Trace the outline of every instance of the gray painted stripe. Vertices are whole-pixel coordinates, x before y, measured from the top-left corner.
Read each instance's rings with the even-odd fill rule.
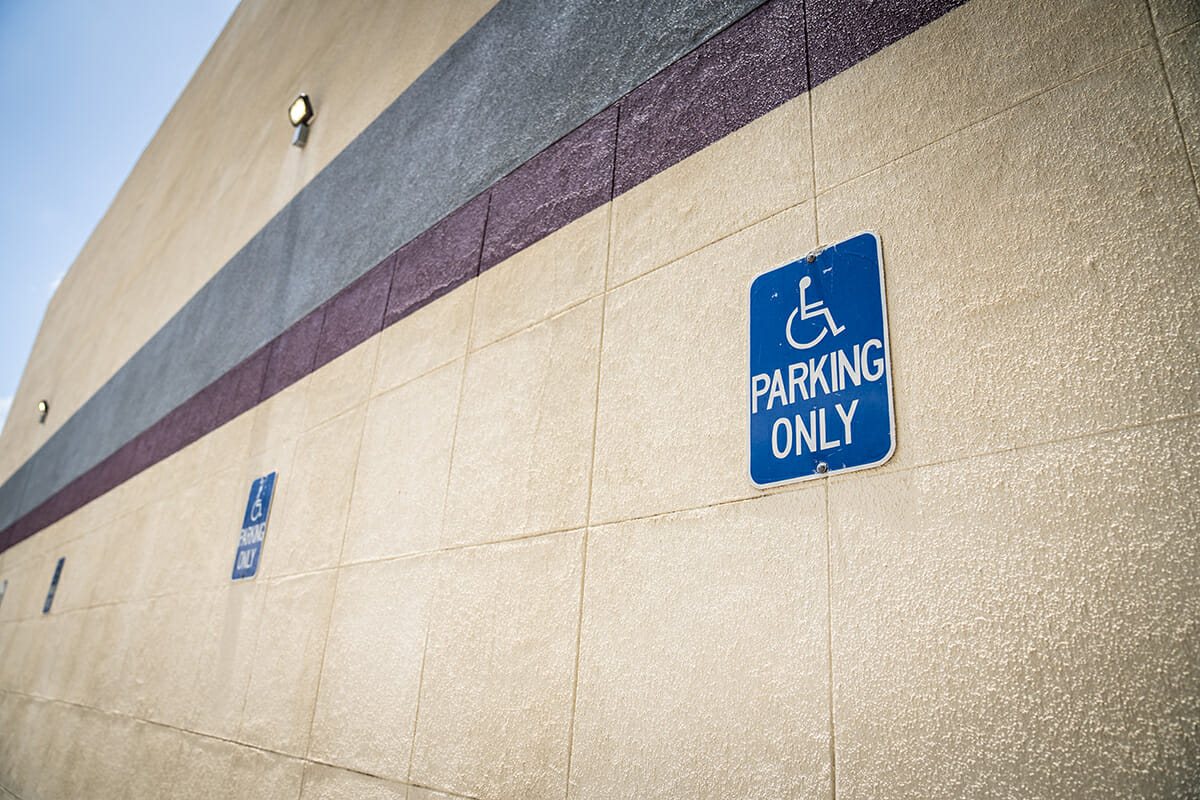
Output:
[[[456,43],[341,153],[230,261],[0,488],[0,529],[5,528],[244,359],[395,250],[572,129],[757,6],[762,0],[503,0]]]

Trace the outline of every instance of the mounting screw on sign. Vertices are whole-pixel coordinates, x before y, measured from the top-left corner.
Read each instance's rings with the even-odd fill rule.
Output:
[[[875,232],[863,232],[755,277],[750,288],[748,420],[749,479],[761,488],[876,466],[889,460],[896,447],[881,244]]]

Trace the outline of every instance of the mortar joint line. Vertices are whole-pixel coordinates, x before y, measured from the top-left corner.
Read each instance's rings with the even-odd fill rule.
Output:
[[[877,165],[850,176],[817,191],[817,196],[820,197],[846,185],[878,172],[932,146],[973,128],[980,127],[1028,102],[1035,100],[1072,83],[1101,71],[1139,51],[1154,45],[1145,44],[1124,51],[1110,59],[1027,95],[943,134],[939,135]]]
[[[470,796],[459,794],[450,790],[429,785],[392,778],[354,767],[334,763],[316,758],[304,758],[305,768],[312,766],[319,766],[365,777],[390,784],[398,787],[427,789],[450,797],[461,798],[465,800],[476,800]]]
[[[25,800],[24,796],[21,795],[14,790],[16,789],[11,789],[7,786],[3,784],[0,784],[0,789],[3,789],[5,792],[18,800]]]
[[[346,516],[342,524],[342,544],[337,553],[337,566],[334,572],[334,586],[329,597],[329,613],[325,613],[325,637],[320,647],[320,667],[317,671],[317,687],[312,696],[312,711],[308,718],[308,733],[305,740],[305,759],[312,755],[312,730],[317,721],[317,706],[320,702],[320,687],[325,675],[325,661],[329,654],[329,635],[334,625],[334,608],[337,603],[337,585],[341,583],[342,575],[342,552],[346,545],[346,533],[350,519],[349,505],[347,505]],[[350,478],[350,498],[354,496],[354,483],[358,478],[359,465],[357,456],[355,457],[353,474]],[[358,452],[362,450],[362,432],[360,428]],[[366,413],[361,427],[366,427]],[[262,621],[259,621],[259,631],[262,631]],[[266,604],[264,599],[263,607],[265,617]]]
[[[434,612],[434,606],[441,578],[441,564],[435,564],[426,603],[426,626],[425,635],[423,639],[421,663],[418,676],[417,696],[411,734],[409,738],[409,754],[408,763],[405,773],[405,781],[411,784],[413,765],[415,758],[415,747],[419,721],[419,716],[429,640]]]
[[[674,256],[632,277],[623,280],[619,283],[608,287],[607,292],[623,288],[697,253],[704,251],[710,247],[747,231],[786,213],[796,210],[813,200],[806,197],[801,200],[781,207],[735,229],[722,234],[703,244],[692,249]]]
[[[564,776],[564,798],[568,798],[570,794],[570,779],[573,751],[573,741],[576,716],[579,671],[582,637],[583,608],[587,565],[587,553],[590,529],[585,528],[581,542],[581,557],[579,603],[574,661],[570,711],[569,717],[565,775]]]
[[[264,575],[262,586],[262,600],[258,610],[258,626],[255,632],[255,641],[254,645],[252,663],[257,665],[257,659],[264,619],[266,614],[269,591],[275,580]],[[238,715],[237,735],[240,735],[245,716],[245,711],[254,674],[252,669],[242,693],[242,700]],[[291,451],[291,458],[288,463],[289,481],[291,480],[291,473],[295,473],[295,464],[299,447],[299,441],[306,431],[297,434],[295,445]],[[272,448],[267,446],[262,453],[250,456],[249,459],[267,455]],[[304,409],[307,410],[307,396]]]
[[[918,464],[892,471],[885,471],[879,474],[895,475],[965,462],[978,458],[984,458],[1010,454],[1078,441],[1101,436],[1107,436],[1123,432],[1140,430],[1158,425],[1168,424],[1195,419],[1200,420],[1200,413],[1185,413],[1143,422],[1092,431],[1024,444],[1015,445],[979,453],[966,454],[941,460]]]
[[[23,697],[35,702],[54,704],[87,711],[109,717],[116,717],[143,724],[177,732],[181,734],[220,742],[295,761],[310,761],[305,757],[296,755],[238,739],[226,737],[187,728],[161,721],[137,716],[118,711],[91,706],[60,698],[47,697],[13,689],[3,689],[2,691],[12,695]]]
[[[588,479],[587,507],[585,517],[586,525],[583,531],[579,599],[570,710],[568,727],[567,754],[565,775],[564,797],[569,797],[577,704],[579,671],[582,643],[582,633],[587,565],[596,465],[599,406],[606,307],[608,292],[607,288],[601,297],[600,326],[597,348],[596,378],[593,411],[593,427],[591,441],[591,454]],[[610,199],[608,206],[608,230],[606,240],[605,273],[605,286],[607,287],[613,252],[612,243],[614,232],[614,201]],[[616,150],[620,119],[620,104],[617,108],[617,123],[614,128],[613,184],[615,188]]]
[[[830,794],[831,800],[836,800],[836,750],[833,682],[834,678],[833,661],[832,582],[832,532],[830,490],[830,477],[826,476],[822,481],[825,503],[826,587],[827,702],[828,715]],[[818,248],[821,244],[819,221],[815,145],[815,119],[811,59],[807,11],[807,0],[802,0],[802,9],[807,89],[806,94],[809,124],[811,195],[814,243]]]
[[[304,758],[306,768],[310,766],[320,766],[369,778],[394,785],[409,788],[415,788],[428,789],[448,796],[465,798],[465,800],[475,800],[469,796],[459,794],[450,790],[429,785],[404,780],[400,780],[354,767],[334,763],[317,758]]]
[[[306,759],[301,764],[300,778],[297,789],[296,800],[302,800],[307,777],[311,766],[315,766],[311,762]]]
[[[618,102],[613,137],[612,188],[608,205],[608,227],[606,242],[604,291],[601,297],[600,326],[597,348],[596,378],[593,411],[593,426],[591,444],[591,456],[588,477],[587,507],[585,516],[586,526],[583,533],[577,630],[568,732],[564,795],[569,798],[577,706],[579,673],[582,645],[582,629],[586,583],[587,559],[590,536],[597,453],[598,424],[605,325],[609,277],[612,265],[615,218],[615,187],[617,151],[619,140],[621,106]]]
[[[817,206],[817,191],[815,149],[815,117],[814,113],[812,72],[807,13],[807,0],[802,0],[802,20],[804,43],[805,67],[805,98],[807,105],[809,127],[810,161],[810,177],[811,195],[813,207],[812,211],[814,228],[815,246],[820,246],[820,239]]]
[[[444,489],[442,517],[439,533],[439,549],[445,535],[455,452],[457,445],[457,435],[473,338],[474,324],[477,309],[479,280],[482,274],[482,261],[493,196],[489,190],[481,234],[475,274],[472,280],[472,298],[458,394]],[[422,648],[421,660],[418,677],[417,696],[411,735],[409,739],[409,758],[405,774],[407,782],[411,782],[422,695],[429,642],[437,597],[440,587],[442,572],[441,559],[435,559],[432,568],[433,573],[426,598],[426,628]]]
[[[310,766],[320,766],[360,775],[399,786],[429,789],[440,793],[472,800],[469,795],[463,795],[431,785],[399,780],[349,766],[337,764],[310,756],[300,756],[245,741],[204,732],[156,720],[134,716],[125,713],[87,705],[60,698],[47,697],[9,688],[0,688],[0,693],[21,697],[33,702],[63,706],[108,717],[117,717],[138,723],[172,731],[185,736],[193,736],[251,750],[301,763],[306,768]],[[0,784],[0,788],[15,792]]]
[[[453,798],[461,798],[461,800],[476,800],[475,796],[461,794],[447,789],[441,788],[418,782],[407,781],[402,784],[409,788],[414,788],[430,790]]]
[[[252,660],[252,664],[257,662],[258,649],[263,625],[263,617],[265,616],[267,595],[270,585],[270,580],[265,580],[262,585],[262,597],[257,609],[258,624],[254,634],[254,644]],[[253,677],[253,670],[252,668],[242,691],[241,702],[239,706],[235,735],[240,735],[250,688]],[[258,586],[255,586],[255,596],[258,592]]]
[[[322,646],[322,651],[310,716],[305,744],[305,757],[310,757],[312,748],[312,734],[315,723],[316,712],[319,702],[328,651],[328,642],[331,632],[334,609],[336,605],[337,591],[339,585],[344,547],[349,525],[350,507],[353,500],[353,492],[357,477],[361,455],[361,444],[365,434],[368,400],[363,403],[363,418],[360,424],[358,440],[356,445],[354,466],[351,472],[350,493],[350,500],[347,504],[346,516],[342,523],[343,531],[339,548],[339,554],[334,574],[334,583],[330,597]],[[373,383],[374,369],[372,368],[371,379]]]
[[[411,377],[405,378],[400,382],[377,391],[372,387],[368,400],[368,404],[383,396],[430,375],[457,360],[457,356],[441,362]],[[383,350],[381,341],[380,352]]]
[[[559,319],[582,306],[600,297],[605,294],[605,289],[595,292],[574,300],[543,317],[534,320],[499,336],[474,348],[471,353],[477,353],[500,343],[509,341],[540,326]]]
[[[1200,158],[1200,153],[1192,153],[1189,148],[1178,106],[1170,74],[1162,47],[1161,38],[1156,24],[1153,17],[1153,12],[1149,0],[1145,0],[1144,5],[1150,20],[1151,36],[1167,93],[1176,127],[1192,179],[1194,192],[1199,206],[1200,204],[1200,179],[1197,174],[1195,160]],[[1165,35],[1173,35],[1180,32],[1176,31]],[[1185,25],[1180,31],[1184,30],[1189,26]]]
[[[621,112],[622,102],[619,100],[614,104],[616,109],[613,132],[613,155],[610,176],[609,196],[608,200],[610,203],[616,199],[616,180]],[[610,223],[609,227],[611,236],[612,225],[610,217]]]
[[[827,476],[824,481],[841,483],[855,480],[897,475],[984,458],[1007,454],[1106,435],[1195,419],[1200,421],[1200,412],[1182,414],[1127,426],[1089,432],[1065,437],[979,453],[968,454],[939,461],[933,461],[891,470],[884,466],[846,476]],[[627,516],[604,522],[596,523],[593,527],[603,527],[623,523],[659,519],[681,514],[693,513],[745,502],[756,502],[767,498],[814,488],[817,484],[810,482],[799,482],[769,490],[762,490],[752,495],[733,497],[702,505],[674,508],[638,515]]]
[[[355,457],[351,475],[349,494],[345,517],[342,521],[342,534],[339,546],[339,553],[334,572],[334,583],[330,597],[322,646],[322,651],[304,749],[306,759],[312,754],[312,736],[323,680],[328,651],[328,642],[332,629],[332,623],[342,568],[344,549],[349,527],[350,515],[361,457],[361,448],[365,433],[366,424],[371,402],[371,392],[382,348],[377,341],[375,358],[372,363],[367,385],[366,398],[354,408],[362,408],[362,414],[357,441],[354,449]],[[293,472],[299,452],[293,452]],[[373,336],[382,336],[382,328]],[[393,265],[393,283],[395,265]]]

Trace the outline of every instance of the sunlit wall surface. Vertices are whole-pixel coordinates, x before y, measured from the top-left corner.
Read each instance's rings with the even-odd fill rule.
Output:
[[[245,3],[239,8],[53,299],[0,443],[0,789],[16,797],[544,798],[675,797],[1185,797],[1200,785],[1200,194],[1200,7],[1186,0],[970,0],[662,2]],[[882,241],[897,449],[883,466],[760,491],[747,475],[748,289],[755,276],[866,229]],[[230,580],[253,481],[276,474],[257,574]],[[292,147],[286,108],[303,91],[317,106],[306,148]],[[50,398],[46,424],[18,411]]]

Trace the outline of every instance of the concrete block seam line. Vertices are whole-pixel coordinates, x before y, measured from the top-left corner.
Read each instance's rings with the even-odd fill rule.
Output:
[[[447,510],[449,506],[450,483],[453,474],[454,456],[458,440],[458,428],[462,410],[462,401],[466,386],[467,372],[472,353],[472,346],[479,291],[479,281],[475,280],[472,286],[471,309],[469,317],[458,391],[455,401],[455,414],[451,434],[451,442],[445,477],[439,536],[439,546],[445,541]],[[443,563],[440,558],[436,563],[433,580],[426,601],[425,633],[422,640],[421,657],[418,673],[416,699],[411,733],[408,742],[408,755],[405,777],[411,784],[414,765],[429,642],[438,594],[441,584]],[[492,192],[488,192],[475,267],[476,276],[482,273],[488,226],[491,218]]]
[[[340,538],[338,558],[334,567],[334,584],[330,597],[329,609],[325,622],[325,634],[321,648],[321,656],[308,724],[304,750],[306,759],[311,759],[313,731],[315,724],[328,651],[328,642],[332,632],[334,610],[336,606],[338,588],[341,582],[345,541],[350,524],[349,501],[346,516],[342,523],[342,534]],[[364,420],[359,430],[352,473],[350,494],[352,498],[360,464],[362,443],[366,428],[365,412]],[[367,385],[372,385],[378,362],[378,354],[371,367],[371,379]],[[384,297],[384,311],[389,296],[390,292]],[[369,407],[369,400],[365,400],[362,407]],[[293,470],[296,456],[293,454]],[[381,310],[381,323],[383,314]]]
[[[410,784],[360,769],[325,761],[319,758],[307,757],[303,760],[309,765],[325,767],[348,773],[366,777],[395,784],[399,786],[408,786]]]
[[[755,217],[691,248],[686,250],[682,249],[667,260],[635,276],[624,278],[607,286],[605,293],[628,286],[652,274],[686,259],[721,242],[734,237],[757,226],[812,202],[813,198],[806,197],[785,206],[766,212],[760,217]],[[599,293],[577,301],[572,307],[581,305],[599,295]],[[569,309],[564,307],[563,312]]]
[[[334,569],[334,584],[330,596],[329,608],[325,621],[325,635],[322,642],[320,664],[317,673],[317,678],[305,737],[304,756],[307,760],[312,760],[312,742],[317,710],[320,699],[328,653],[328,643],[332,628],[334,611],[337,603],[337,595],[342,573],[340,551],[337,565]],[[345,531],[344,526],[341,546],[344,547]],[[243,715],[245,713],[243,704]]]
[[[414,788],[432,791],[445,796],[465,800],[478,800],[472,796],[458,794],[446,789],[408,781],[402,781],[347,766],[332,763],[314,758],[304,758],[305,767],[312,766],[327,768],[380,781],[399,787]]]
[[[591,456],[588,474],[587,506],[585,516],[586,526],[583,533],[579,600],[567,741],[567,753],[564,780],[564,798],[570,797],[572,759],[574,751],[574,739],[578,694],[578,686],[586,585],[588,544],[592,520],[592,505],[596,464],[596,445],[598,429],[600,394],[600,383],[603,371],[604,329],[608,292],[607,288],[601,295],[600,324],[596,370],[596,385],[591,442]],[[614,156],[607,224],[604,287],[608,286],[613,254],[614,217],[611,199],[615,191],[616,171],[616,160]],[[614,136],[614,152],[620,129],[620,106],[618,105]]]
[[[52,704],[85,711],[110,717],[117,717],[151,726],[173,731],[181,734],[223,743],[295,761],[304,761],[308,760],[282,751],[240,740],[198,731],[156,720],[116,711],[78,703],[58,698],[45,697],[11,689],[2,689],[3,692],[37,702]]]
[[[131,716],[53,698],[42,698],[16,691],[0,690],[0,692],[11,694],[42,702],[66,706],[108,716],[120,716],[140,723],[170,730],[185,736],[195,736],[267,754],[294,761],[299,761],[306,767],[310,764],[329,767],[363,775],[400,786],[410,785],[348,768],[309,759],[298,758],[288,754],[234,740],[198,732],[146,719]],[[8,786],[0,783],[0,790],[19,800],[25,800],[25,796]],[[303,792],[303,776],[300,791]]]
[[[426,599],[426,619],[425,631],[422,643],[421,660],[418,672],[417,695],[414,711],[412,729],[408,741],[408,758],[405,773],[406,782],[411,783],[415,756],[415,748],[420,718],[421,697],[424,684],[429,641],[437,596],[440,586],[442,565],[438,562],[429,595]]]
[[[1151,18],[1156,34],[1160,39],[1170,37],[1200,22],[1200,17],[1194,16],[1189,17],[1188,12],[1184,12],[1181,16],[1174,19],[1173,24],[1169,21],[1165,23],[1160,22],[1160,15],[1155,15],[1153,6],[1150,6]],[[1195,15],[1195,6],[1191,13]]]
[[[957,127],[896,155],[858,174],[847,177],[817,190],[816,198],[819,199],[840,188],[877,173],[915,154],[964,132],[983,126],[1025,104],[1092,75],[1103,71],[1137,53],[1157,46],[1156,40],[1124,51],[1105,61],[1100,62],[1029,93],[1003,106],[962,124]],[[1173,94],[1170,100],[1174,108]],[[1179,120],[1176,108],[1176,120]],[[1185,156],[1188,151],[1184,146]]]
[[[477,354],[481,351],[491,347],[511,340],[537,327],[557,320],[568,315],[591,302],[599,299],[603,301],[607,293],[602,289],[580,297],[563,306],[547,316],[531,320],[527,323],[490,341],[486,341],[482,344],[472,344],[471,355]]]
[[[408,787],[422,789],[435,792],[453,798],[460,798],[460,800],[477,800],[475,796],[459,794],[446,789],[419,783],[409,781],[402,784]]]
[[[1176,126],[1192,178],[1198,202],[1200,202],[1200,177],[1197,173],[1196,164],[1200,159],[1200,153],[1190,152],[1188,140],[1180,113],[1175,89],[1163,50],[1162,38],[1153,19],[1153,11],[1150,5],[1150,0],[1146,0],[1145,5],[1146,13],[1151,17],[1151,35],[1161,73],[1173,113]],[[1195,22],[1191,26],[1187,26],[1165,36],[1171,36],[1184,30],[1188,27],[1194,27],[1200,24]]]
[[[815,120],[811,89],[813,85],[810,35],[808,20],[808,3],[812,0],[803,0],[803,16],[804,52],[806,80],[810,90],[808,105],[808,129],[810,157],[809,166],[810,170],[813,228],[816,241],[816,246],[820,246],[819,220],[817,208],[817,180],[815,126]]]
[[[738,19],[730,21],[707,39],[521,164],[529,162],[563,142],[605,114],[616,116],[613,106],[629,104],[629,135],[618,130],[612,171],[612,196],[619,195],[780,105],[808,91],[808,55],[794,52],[797,37],[804,49],[805,10],[801,0],[769,0]],[[6,549],[57,521],[173,453],[178,448],[215,429],[219,420],[247,403],[242,371],[252,378],[261,367],[264,381],[252,406],[310,373],[316,364],[327,312],[363,288],[364,273],[242,360],[96,463],[60,486],[41,484],[45,496],[30,498],[23,492],[18,510],[0,509],[0,520],[10,519],[0,533],[0,550]],[[840,72],[961,4],[961,0],[945,0],[936,4],[907,0],[902,14],[877,31],[858,22],[849,53],[833,54]],[[380,329],[396,322],[421,304],[397,313],[390,308],[393,286],[401,271],[393,260],[400,252],[474,203],[488,203],[480,198],[524,177],[518,166],[375,264],[371,271],[391,272],[392,281],[384,295]],[[69,449],[70,430],[84,425],[89,400],[9,481],[28,468],[55,469],[56,449]],[[123,367],[96,395],[137,388],[119,385],[132,374]],[[524,248],[554,231],[543,229],[516,237]],[[441,286],[431,286],[426,302],[453,288],[440,275]],[[544,207],[559,202],[552,195],[539,202],[526,199],[519,207]],[[461,279],[470,281],[483,267],[483,241],[476,269]],[[758,67],[739,66],[735,59],[748,53]],[[370,127],[350,147],[363,148]],[[331,359],[344,341],[338,341],[324,355]],[[584,213],[592,207],[586,201],[570,211]],[[560,214],[556,230],[574,220]],[[577,187],[568,180],[564,192]]]
[[[835,475],[816,481],[787,484],[742,497],[735,497],[692,506],[686,506],[630,516],[617,520],[589,524],[588,531],[610,528],[632,522],[660,519],[732,505],[762,501],[777,495],[815,490],[825,484],[833,486],[850,481],[858,480],[865,475],[901,475],[956,464],[965,464],[980,458],[1027,451],[1034,453],[1049,447],[1127,431],[1135,431],[1188,420],[1200,421],[1200,414],[1182,414],[1130,425],[1121,426],[977,453],[973,453],[890,470],[885,465],[871,470],[847,475]],[[524,538],[532,538],[557,534],[563,530],[534,534]],[[488,546],[484,544],[471,547]]]

